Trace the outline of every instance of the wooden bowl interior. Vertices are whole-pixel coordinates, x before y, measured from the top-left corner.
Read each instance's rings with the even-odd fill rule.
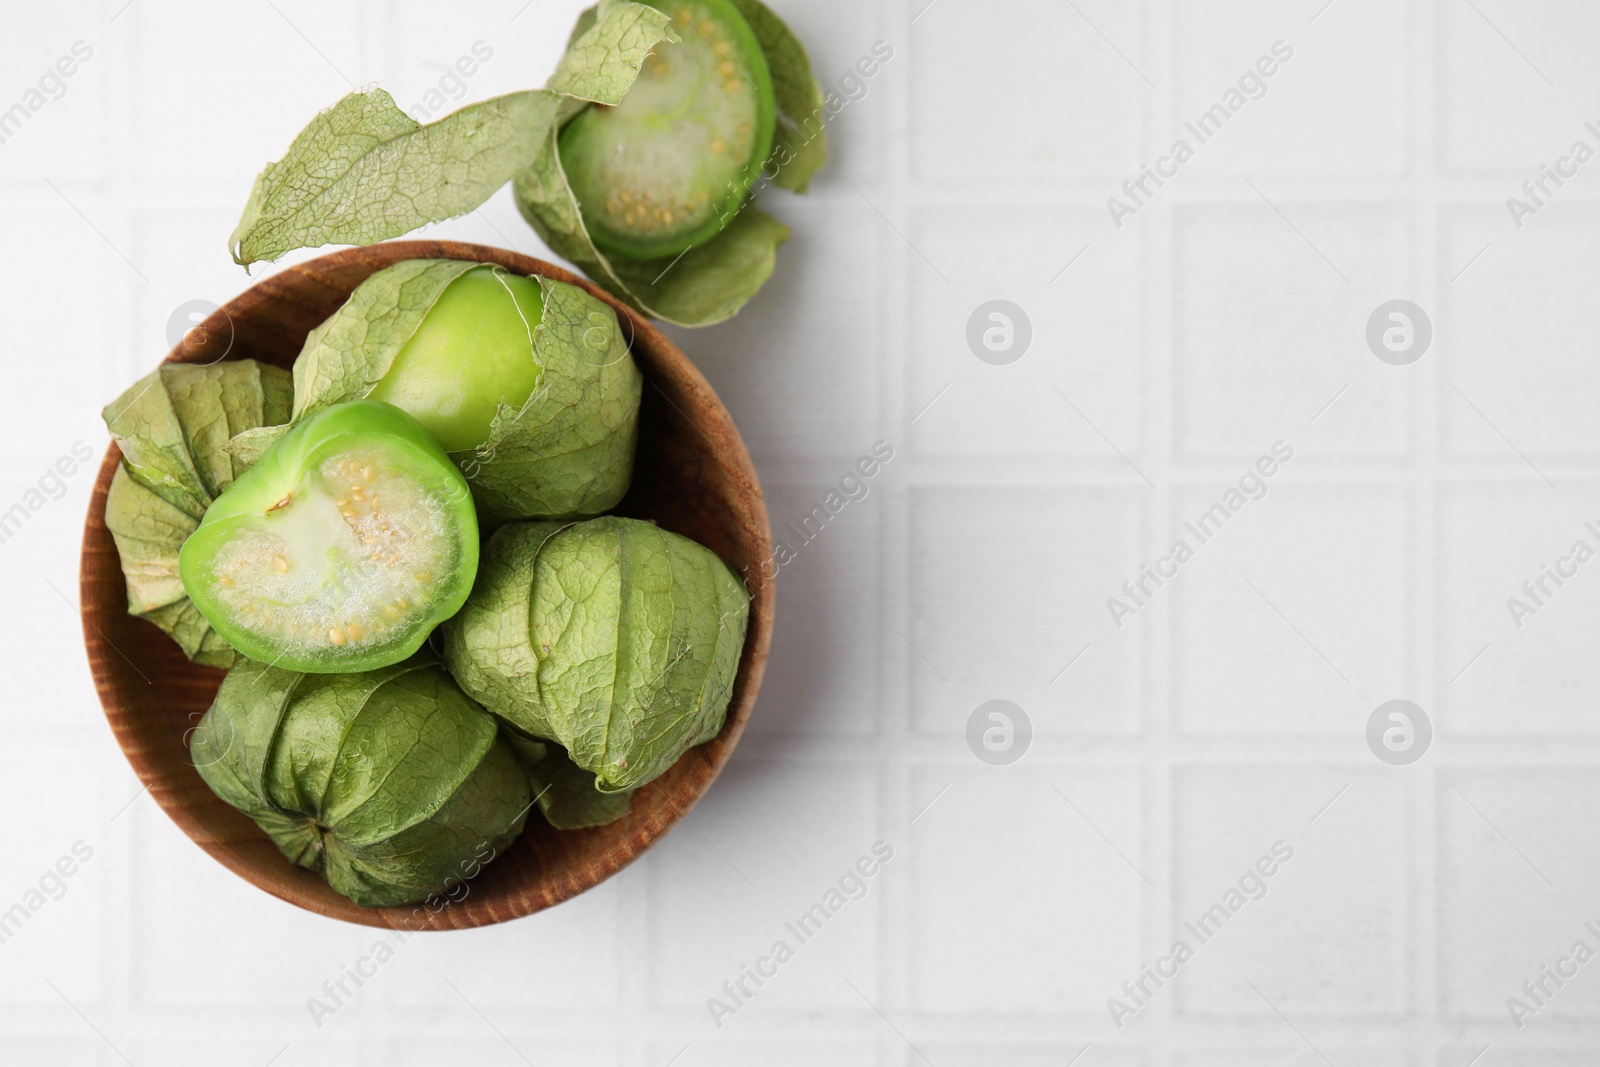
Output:
[[[103,520],[106,494],[120,455],[113,444],[103,459],[86,518],[81,566],[81,597],[89,662],[109,723],[132,766],[157,802],[191,838],[230,869],[275,896],[320,914],[374,926],[421,930],[481,926],[530,914],[587,890],[638,856],[701,797],[729,756],[755,704],[771,637],[775,589],[766,576],[772,552],[767,516],[754,469],[730,416],[694,365],[658,330],[588,281],[543,261],[495,248],[451,242],[409,240],[338,252],[271,275],[214,313],[168,359],[203,363],[250,358],[289,368],[309,331],[335,311],[362,279],[405,258],[475,259],[581,286],[611,305],[634,336],[633,352],[645,379],[639,447],[633,486],[617,512],[648,520],[707,545],[746,579],[753,596],[748,633],[725,725],[716,738],[686,754],[668,773],[635,794],[630,815],[612,825],[580,831],[556,831],[533,813],[527,829],[508,851],[467,884],[466,896],[454,904],[364,909],[333,892],[319,875],[291,864],[255,824],[212,794],[188,759],[187,735],[210,705],[224,672],[191,664],[168,637],[151,624],[128,615],[118,553]]]

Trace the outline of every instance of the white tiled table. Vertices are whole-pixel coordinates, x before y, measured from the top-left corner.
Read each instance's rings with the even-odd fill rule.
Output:
[[[1518,630],[1504,603],[1600,518],[1600,161],[1584,167],[1518,230],[1504,202],[1600,119],[1599,6],[1574,0],[868,0],[780,1],[831,85],[880,39],[895,53],[830,128],[835,157],[804,200],[775,192],[763,205],[794,227],[772,282],[734,323],[677,336],[743,426],[782,538],[879,439],[895,457],[785,571],[768,685],[736,758],[695,814],[637,864],[577,901],[509,926],[413,940],[320,1028],[305,1003],[373,945],[374,932],[323,921],[263,895],[203,855],[145,798],[105,727],[82,661],[74,575],[92,465],[63,479],[0,546],[1,913],[77,842],[92,855],[0,950],[0,1062],[57,1064],[487,1064],[1198,1067],[1283,1064],[1564,1067],[1593,1062],[1600,1029],[1600,961],[1586,965],[1519,1031],[1505,1003],[1600,921],[1600,562],[1585,566]],[[494,53],[462,90],[463,101],[539,84],[559,55],[578,0],[414,2],[100,0],[8,10],[0,43],[0,112],[80,40],[93,55],[0,150],[0,301],[7,330],[0,394],[0,513],[79,443],[104,448],[98,408],[160,357],[171,311],[190,299],[225,300],[249,283],[224,248],[253,176],[318,108],[373,80],[410,106],[479,40]],[[1120,630],[1105,605],[1280,439],[1295,457]],[[1294,57],[1120,229],[1105,204],[1281,39]],[[895,856],[722,1027],[706,1006],[880,838]],[[1295,853],[1120,1031],[1106,1006],[1280,839]],[[1413,766],[1385,766],[1363,740],[1371,710],[1401,696],[1432,716],[1434,748]],[[1363,340],[1368,314],[1402,296],[1432,315],[1433,349],[1406,368],[1380,363]],[[1012,766],[985,766],[964,741],[968,714],[990,699],[1015,701],[1032,719],[1032,748]],[[999,297],[1026,309],[1034,341],[1015,365],[981,363],[963,336],[974,308]],[[429,232],[545,254],[504,192],[479,212]]]

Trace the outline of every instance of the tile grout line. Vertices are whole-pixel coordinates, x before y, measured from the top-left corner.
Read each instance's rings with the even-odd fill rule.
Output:
[[[1440,720],[1437,683],[1438,479],[1441,391],[1439,382],[1440,352],[1427,353],[1410,390],[1412,478],[1410,513],[1413,578],[1407,587],[1414,668],[1408,681],[1436,725]],[[1437,910],[1428,904],[1438,899],[1438,798],[1436,753],[1410,768],[1422,772],[1407,778],[1408,833],[1413,842],[1425,842],[1428,847],[1408,849],[1406,926],[1408,1017],[1418,1019],[1410,1046],[1414,1057],[1438,1056],[1449,1038],[1439,1014]],[[1418,294],[1437,324],[1445,317],[1440,302],[1440,171],[1436,133],[1437,7],[1426,2],[1411,5],[1413,65],[1409,137],[1414,170],[1424,175],[1425,193],[1411,207],[1414,228],[1412,268]],[[1426,24],[1426,32],[1415,32],[1418,21]]]

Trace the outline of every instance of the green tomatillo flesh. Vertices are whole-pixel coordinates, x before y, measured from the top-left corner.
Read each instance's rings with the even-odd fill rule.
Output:
[[[459,470],[415,419],[393,406],[369,399],[335,405],[294,427],[212,503],[179,554],[179,571],[186,593],[217,632],[248,658],[302,673],[362,672],[396,663],[417,652],[434,627],[457,612],[471,590],[478,563],[478,523],[468,487]]]
[[[757,180],[772,147],[777,108],[771,75],[761,48],[748,23],[729,0],[650,0],[650,6],[671,16],[678,43],[658,43],[618,107],[591,106],[574,117],[559,133],[560,160],[594,245],[604,251],[636,259],[653,259],[676,255],[716,235],[739,210]]]
[[[534,330],[541,324],[543,299],[539,281],[485,265],[462,275],[448,285],[388,369],[366,396],[389,403],[411,413],[447,452],[460,452],[485,443],[501,403],[520,411],[539,384],[544,370],[534,354]]]

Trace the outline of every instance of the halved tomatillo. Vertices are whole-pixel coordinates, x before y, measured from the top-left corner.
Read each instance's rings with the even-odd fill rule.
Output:
[[[294,671],[320,673],[365,671],[396,663],[416,652],[436,625],[456,613],[471,590],[478,563],[478,524],[467,481],[417,420],[394,406],[370,399],[335,405],[294,427],[213,502],[180,552],[179,568],[185,591],[213,627],[246,657]]]
[[[592,105],[573,118],[559,133],[560,161],[594,244],[604,251],[642,260],[673,256],[713,236],[732,218],[751,191],[771,151],[777,110],[770,72],[759,43],[747,22],[729,0],[647,0],[651,6],[669,15],[680,42],[658,44],[619,106]]]

